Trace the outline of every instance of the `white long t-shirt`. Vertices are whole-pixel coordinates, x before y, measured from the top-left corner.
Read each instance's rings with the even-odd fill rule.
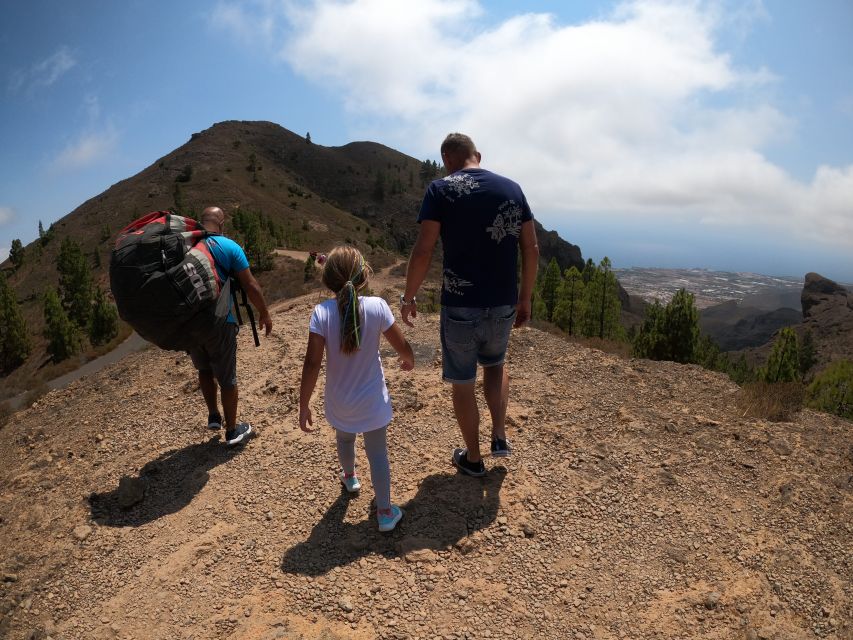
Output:
[[[359,297],[362,320],[361,344],[359,349],[351,354],[344,354],[340,349],[340,316],[335,299],[325,301],[314,308],[309,325],[309,331],[324,336],[327,362],[325,396],[325,414],[328,421],[334,428],[351,433],[359,433],[388,426],[392,418],[392,409],[379,353],[379,343],[384,332],[394,324],[393,314],[384,299],[377,297]]]

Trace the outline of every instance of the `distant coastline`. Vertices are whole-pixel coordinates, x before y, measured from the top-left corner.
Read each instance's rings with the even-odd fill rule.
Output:
[[[697,307],[703,308],[729,300],[742,300],[748,296],[776,291],[800,291],[803,286],[803,278],[767,275],[745,272],[731,272],[697,268],[682,269],[664,268],[634,267],[614,270],[621,284],[629,294],[638,296],[651,303],[656,299],[663,303],[667,302],[678,289],[684,288],[695,295]]]

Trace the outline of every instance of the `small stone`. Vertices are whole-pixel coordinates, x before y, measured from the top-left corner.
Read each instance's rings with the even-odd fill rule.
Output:
[[[353,611],[353,606],[350,600],[346,598],[341,598],[338,603],[339,606],[343,611],[348,613]]]
[[[273,520],[273,513],[272,511],[268,511],[265,515],[267,521],[269,521]]]
[[[536,530],[529,524],[526,523],[521,527],[525,537],[531,538],[536,535]]]
[[[86,540],[91,534],[93,530],[90,526],[86,525],[79,525],[73,530],[73,534],[76,539],[82,542]]]
[[[714,609],[717,607],[722,596],[719,592],[710,592],[703,597],[703,603],[706,608],[710,610]]]
[[[13,583],[18,581],[18,576],[12,573],[8,573],[3,575],[3,582],[9,583]]]
[[[101,442],[104,440],[104,435],[100,433],[99,433],[95,436],[95,440],[100,443]]]

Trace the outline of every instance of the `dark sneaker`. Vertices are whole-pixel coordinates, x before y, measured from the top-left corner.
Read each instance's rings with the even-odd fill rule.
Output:
[[[209,414],[208,419],[208,429],[213,430],[219,430],[222,426],[222,419],[221,414],[215,413],[213,414]]]
[[[236,425],[235,429],[225,432],[225,444],[230,447],[245,443],[251,436],[253,430],[250,424],[243,422]]]
[[[467,458],[467,449],[463,448],[458,448],[453,451],[452,462],[459,471],[467,475],[474,477],[483,477],[486,473],[482,460],[475,463],[469,462]]]
[[[494,457],[509,457],[512,452],[512,447],[506,439],[494,438],[491,444],[491,455]]]

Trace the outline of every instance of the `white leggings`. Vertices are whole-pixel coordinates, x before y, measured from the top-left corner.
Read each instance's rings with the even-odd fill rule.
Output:
[[[363,432],[364,445],[370,468],[371,479],[375,492],[377,509],[384,510],[390,509],[390,468],[388,456],[386,435],[387,427]],[[345,474],[352,474],[355,470],[355,446],[356,434],[336,430],[337,451],[340,464]]]

